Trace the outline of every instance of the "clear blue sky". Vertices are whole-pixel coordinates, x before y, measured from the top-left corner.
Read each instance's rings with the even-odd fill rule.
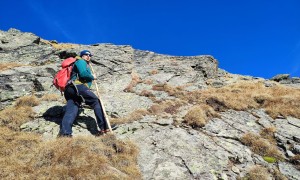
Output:
[[[268,78],[281,73],[287,73],[299,77],[300,73],[300,0],[81,0],[1,0],[0,30],[7,30],[12,27],[27,32],[31,32],[47,40],[56,40],[60,42],[66,42],[82,44],[109,43],[120,45],[130,45],[137,49],[153,51],[162,54],[190,56],[195,55],[211,55],[218,59],[220,67],[232,73]]]

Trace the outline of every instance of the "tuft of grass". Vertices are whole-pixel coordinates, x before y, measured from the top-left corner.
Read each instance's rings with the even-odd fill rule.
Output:
[[[38,105],[39,103],[39,99],[34,96],[24,96],[18,99],[17,98],[15,105],[4,109],[5,110],[0,111],[0,126],[5,126],[17,131],[20,127],[23,124],[34,118],[34,113],[32,109],[32,107]]]
[[[205,126],[211,117],[216,117],[217,115],[213,108],[207,105],[196,105],[198,106],[193,106],[187,113],[184,117],[184,123],[185,123],[193,127],[194,128],[202,127]]]
[[[139,95],[141,96],[150,97],[154,97],[154,94],[151,92],[147,90],[143,90]]]
[[[39,105],[40,101],[39,100],[36,96],[32,95],[30,96],[25,96],[21,97],[18,99],[17,100],[15,104],[15,107],[22,107],[27,106],[31,107]]]
[[[252,167],[251,167],[247,174],[247,179],[250,180],[267,180],[271,179],[270,174],[266,168],[262,166],[256,165]]]
[[[126,117],[118,118],[111,118],[111,123],[117,124],[121,124],[128,123],[140,120],[146,115],[150,114],[149,113],[146,109],[138,109],[132,112],[128,115]]]
[[[174,86],[169,85],[166,83],[162,84],[157,84],[152,86],[152,90],[159,91],[163,91],[167,92],[169,96],[180,97],[183,99],[185,99],[181,97],[185,97],[186,93],[184,90],[184,87],[182,86],[172,87]]]
[[[153,84],[153,80],[151,79],[147,79],[143,81],[144,84],[148,84],[149,85]]]
[[[0,163],[5,164],[5,168],[1,168],[0,173],[0,179],[35,179],[37,176],[40,179],[141,179],[141,174],[138,168],[137,161],[138,150],[136,146],[130,142],[117,140],[115,136],[109,135],[99,138],[90,137],[62,138],[56,140],[44,142],[38,135],[32,133],[18,132],[13,131],[5,127],[0,127]]]
[[[2,71],[16,67],[24,66],[24,65],[17,63],[0,63],[0,71]]]
[[[5,126],[10,128],[14,130],[19,130],[20,126],[25,123],[27,122],[34,117],[34,113],[31,107],[27,106],[23,106],[25,107],[9,107],[1,111],[0,112],[0,126]]]
[[[153,115],[159,115],[165,112],[165,113],[172,114],[172,115],[177,113],[180,107],[181,107],[186,104],[186,102],[178,99],[174,100],[161,101],[157,103],[155,103],[147,110]]]
[[[78,47],[80,45],[75,44],[65,43],[59,43],[51,42],[47,40],[41,40],[43,43],[48,44],[49,44],[54,48],[58,50],[71,49]]]
[[[154,69],[150,71],[149,74],[152,75],[158,74],[159,71],[156,69]]]
[[[134,89],[133,89],[137,84],[142,82],[142,81],[139,76],[136,72],[132,72],[131,75],[132,79],[128,86],[123,90],[125,92],[129,92],[134,93]]]
[[[60,98],[60,96],[56,94],[46,94],[40,98],[42,99],[40,100],[45,101],[58,101]]]
[[[290,162],[294,164],[299,171],[300,169],[300,154],[295,155],[294,157],[290,158]]]
[[[272,126],[271,127],[267,127],[262,129],[260,133],[260,136],[265,139],[269,141],[271,144],[276,145],[277,142],[274,136],[274,134],[276,131],[276,127]]]
[[[273,144],[266,139],[265,139],[258,135],[253,133],[247,133],[243,135],[241,139],[241,142],[250,147],[253,152],[262,156],[274,157],[275,158],[278,160],[282,160],[284,159],[282,153],[278,150],[276,145]]]

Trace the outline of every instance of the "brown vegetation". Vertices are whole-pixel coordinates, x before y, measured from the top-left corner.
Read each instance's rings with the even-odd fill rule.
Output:
[[[269,141],[271,144],[276,145],[277,142],[274,136],[274,134],[276,131],[276,127],[272,126],[271,127],[263,128],[260,133],[260,136],[265,139]]]
[[[150,97],[154,97],[154,94],[151,92],[147,90],[143,90],[139,95],[141,96]]]
[[[186,104],[186,102],[178,99],[174,100],[172,100],[162,101],[158,103],[154,103],[148,110],[152,115],[159,115],[164,112],[172,115],[177,113],[180,107],[181,107]]]
[[[159,91],[164,91],[168,93],[168,95],[176,97],[181,97],[182,99],[186,99],[182,97],[186,97],[184,96],[188,94],[184,91],[184,87],[180,86],[174,87],[169,85],[165,83],[166,84],[159,84],[153,85],[152,90]]]
[[[142,81],[139,76],[136,72],[132,72],[131,75],[132,79],[128,86],[122,91],[127,92],[135,93],[134,92],[133,88],[137,85],[137,84],[142,82]]]
[[[210,88],[203,90],[198,90],[191,92],[187,92],[183,90],[183,87],[173,87],[169,85],[165,84],[160,84],[154,85],[152,89],[154,90],[167,92],[170,95],[187,101],[192,104],[208,104],[208,99],[212,100],[217,103],[222,106],[216,106],[221,107],[220,111],[225,109],[244,110],[264,108],[269,115],[273,118],[275,118],[278,116],[285,116],[283,117],[292,116],[300,119],[300,89],[299,89],[278,84],[274,86],[270,87],[266,87],[263,82],[259,81],[239,81],[237,83],[219,88]]]
[[[266,168],[261,166],[255,165],[257,166],[253,166],[249,171],[247,175],[247,179],[250,180],[269,180],[270,178],[270,174]]]
[[[60,95],[56,94],[44,94],[46,95],[42,96],[41,100],[44,101],[58,101],[60,99]]]
[[[34,96],[25,96],[18,99],[17,100],[14,106],[9,107],[1,111],[0,112],[0,126],[5,126],[10,128],[14,130],[19,130],[20,125],[21,125],[27,122],[31,119],[34,118],[34,113],[32,109],[32,107],[37,105],[39,104],[39,100]]]
[[[17,100],[15,104],[15,107],[23,107],[27,106],[31,107],[39,105],[40,102],[38,98],[37,97],[32,95],[33,96],[25,96],[21,97],[18,99]]]
[[[294,157],[290,158],[290,162],[294,164],[299,171],[300,169],[300,154],[295,155]]]
[[[132,112],[128,115],[126,117],[118,118],[111,118],[111,123],[116,124],[121,124],[128,123],[140,120],[141,119],[146,115],[150,113],[145,109],[138,109]]]
[[[24,66],[24,65],[17,63],[0,63],[0,71],[2,71],[16,67]]]
[[[38,135],[31,133],[19,132],[15,132],[5,127],[0,127],[0,164],[5,165],[4,167],[0,169],[0,179],[36,179],[38,176],[38,179],[140,179],[141,177],[136,161],[138,150],[132,143],[119,141],[112,135],[108,135],[101,138],[81,137],[71,138],[61,138],[53,141],[43,142]]]
[[[154,69],[150,71],[149,74],[152,75],[158,74],[159,71],[156,69]]]
[[[78,47],[80,45],[75,44],[65,43],[59,43],[51,42],[47,40],[41,40],[41,42],[48,44],[49,44],[54,48],[58,50],[70,49]]]
[[[266,139],[265,139],[258,135],[253,133],[245,133],[241,139],[241,142],[250,147],[253,152],[262,156],[267,156],[276,158],[278,160],[283,160],[283,156],[281,152],[277,149],[277,146],[271,143]]]
[[[184,119],[184,123],[185,123],[193,127],[193,128],[202,127],[206,125],[210,118],[218,116],[217,115],[217,114],[214,110],[214,109],[207,105],[196,105],[198,106],[193,106],[188,112],[185,116]]]

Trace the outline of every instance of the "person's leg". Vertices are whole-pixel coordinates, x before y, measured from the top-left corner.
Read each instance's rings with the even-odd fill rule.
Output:
[[[103,109],[101,107],[100,102],[97,96],[85,86],[83,85],[77,86],[78,88],[79,94],[83,96],[84,99],[86,104],[90,106],[94,109],[94,111],[97,121],[98,127],[101,129],[99,130],[104,130],[108,129],[108,127],[103,113]]]
[[[77,97],[75,88],[73,87],[67,87],[67,88],[64,93],[65,97],[67,101],[66,110],[64,116],[62,120],[61,126],[60,135],[64,136],[64,135],[68,136],[72,135],[72,127],[73,123],[76,118],[78,114],[79,104],[80,106],[80,101],[78,101],[78,97]]]
[[[72,135],[72,127],[74,120],[75,120],[78,113],[78,105],[71,99],[70,98],[67,102],[67,104],[66,111],[62,120],[61,129],[61,135]]]

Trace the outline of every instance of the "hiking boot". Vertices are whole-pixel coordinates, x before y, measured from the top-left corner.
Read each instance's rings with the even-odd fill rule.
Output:
[[[57,138],[72,138],[72,135],[70,134],[58,134]]]

